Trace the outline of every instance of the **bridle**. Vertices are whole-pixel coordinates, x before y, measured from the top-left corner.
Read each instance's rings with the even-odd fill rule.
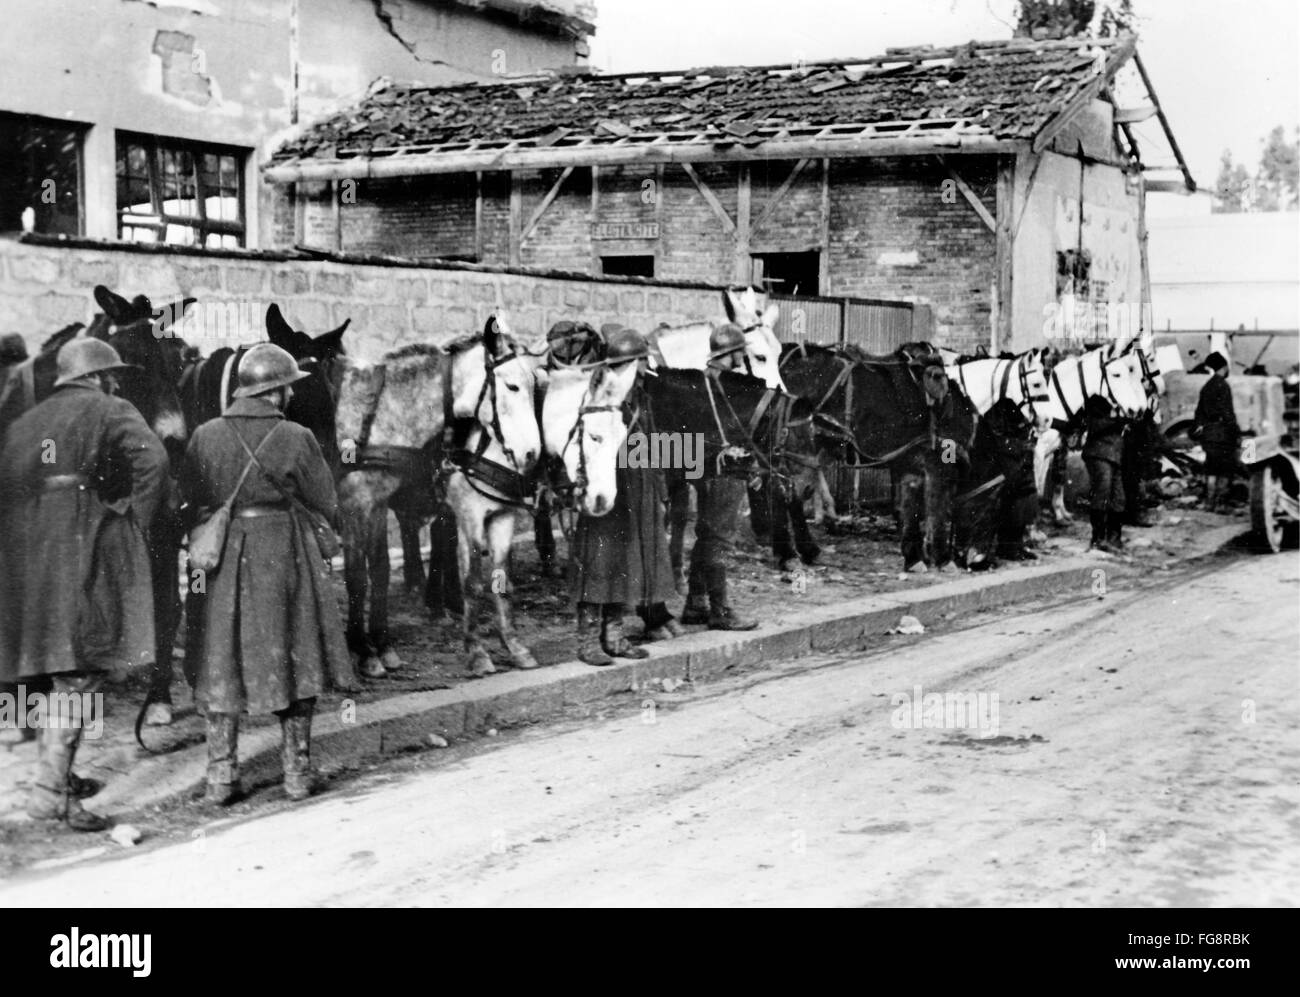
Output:
[[[1123,356],[1113,356],[1107,357],[1101,348],[1073,358],[1077,374],[1080,399],[1077,407],[1071,405],[1066,392],[1065,382],[1060,375],[1060,362],[1051,372],[1050,383],[1062,410],[1067,415],[1064,421],[1067,425],[1074,423],[1083,411],[1088,398],[1095,394],[1107,397],[1114,408],[1118,410],[1122,408],[1105,372],[1110,364],[1121,360]],[[1099,382],[1095,390],[1089,390],[1087,375],[1092,368],[1092,357],[1096,357],[1095,366]]]
[[[490,403],[491,419],[485,426],[514,467],[517,473],[521,473],[520,462],[505,440],[499,412],[496,370],[506,364],[522,359],[527,355],[517,350],[512,342],[508,342],[508,351],[499,356],[493,356],[484,342],[484,380],[472,410],[476,420],[485,400]],[[455,362],[454,356],[444,367],[443,397],[444,401],[444,434],[449,445],[455,420],[454,409],[454,398],[452,385]],[[489,443],[489,438],[485,435],[480,437],[479,448],[473,456],[480,460]]]
[[[992,367],[989,378],[989,389],[990,407],[1003,399],[1010,397],[1011,375],[1016,372],[1019,389],[1019,399],[1017,405],[1025,419],[1032,424],[1038,420],[1038,405],[1050,403],[1050,395],[1047,390],[1037,391],[1032,390],[1029,381],[1031,353],[1026,353],[1014,358],[992,358]],[[956,363],[958,384],[969,399],[974,396],[966,369],[979,360]]]

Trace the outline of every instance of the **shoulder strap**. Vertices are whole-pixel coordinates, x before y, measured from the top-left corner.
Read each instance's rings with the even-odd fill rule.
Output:
[[[249,459],[234,490],[227,501],[226,505],[232,505],[252,468],[256,464],[276,488],[282,490],[279,485],[265,470],[258,460],[256,455],[279,426],[278,421],[263,438],[255,449],[250,449],[242,436],[234,426],[233,422],[227,420],[227,425],[248,455]]]

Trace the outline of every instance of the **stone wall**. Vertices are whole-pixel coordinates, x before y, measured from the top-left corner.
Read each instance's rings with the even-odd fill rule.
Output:
[[[561,318],[584,319],[597,325],[615,320],[646,331],[662,321],[672,324],[724,318],[721,287],[612,278],[566,277],[484,267],[314,260],[269,253],[203,253],[81,241],[57,245],[0,239],[0,333],[19,332],[34,352],[52,333],[72,322],[88,322],[96,311],[91,290],[100,283],[128,297],[144,293],[158,306],[185,296],[199,299],[180,335],[207,353],[219,347],[263,340],[265,310],[274,301],[294,326],[315,335],[352,319],[346,342],[351,353],[370,360],[399,345],[420,341],[440,343],[481,328],[490,314],[503,311],[520,339],[540,342],[550,325]]]

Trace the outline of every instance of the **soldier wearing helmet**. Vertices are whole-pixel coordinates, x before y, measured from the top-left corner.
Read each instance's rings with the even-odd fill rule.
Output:
[[[623,617],[628,606],[635,607],[650,631],[673,634],[681,632],[665,602],[674,591],[664,518],[666,491],[663,476],[659,469],[621,466],[617,470],[617,493],[613,509],[603,517],[579,516],[573,547],[574,597],[577,607],[579,658],[590,665],[610,665],[615,657],[648,658],[648,650],[631,644],[623,633]],[[648,344],[640,332],[610,324],[601,330],[606,342],[605,361],[612,365],[644,362],[648,356]],[[629,394],[624,406],[624,417],[630,432],[653,433],[643,388],[638,384]]]
[[[747,344],[744,331],[738,326],[732,323],[724,323],[714,326],[709,341],[710,354],[708,364],[712,368],[726,370],[746,370],[745,351]]]
[[[603,341],[600,333],[588,323],[562,320],[553,325],[547,334],[548,354],[547,366],[551,367],[590,363],[598,359]]]
[[[128,367],[110,345],[95,339],[77,338],[59,349],[54,391],[10,424],[0,459],[0,547],[5,569],[0,575],[0,684],[46,685],[52,695],[39,736],[37,766],[27,809],[33,818],[63,822],[78,831],[102,830],[108,822],[83,808],[78,798],[93,793],[95,785],[74,775],[73,762],[95,696],[108,670],[151,664],[155,655],[151,577],[145,532],[153,518],[169,468],[165,448],[132,405],[114,396],[117,374]]]
[[[687,580],[688,586],[687,602],[682,614],[683,624],[706,624],[710,629],[729,630],[749,630],[757,627],[759,621],[738,614],[729,603],[726,557],[732,546],[742,503],[746,493],[746,482],[734,476],[704,477],[695,482],[697,496],[696,542],[692,550]],[[724,323],[714,327],[710,335],[710,354],[708,365],[711,369],[747,372],[745,357],[746,340],[743,330],[735,324]]]
[[[336,522],[337,508],[333,477],[313,432],[283,418],[296,382],[306,376],[288,352],[270,343],[249,349],[240,366],[236,397],[223,416],[200,425],[191,438],[181,470],[181,490],[194,520],[231,500],[231,519],[220,564],[202,579],[203,595],[190,601],[191,625],[202,631],[189,645],[194,649],[195,697],[206,716],[208,756],[207,802],[226,806],[239,796],[238,731],[241,713],[274,714],[281,720],[286,795],[301,800],[315,791],[310,742],[315,699],[326,688],[327,676],[345,674],[351,670],[339,612],[306,509]]]

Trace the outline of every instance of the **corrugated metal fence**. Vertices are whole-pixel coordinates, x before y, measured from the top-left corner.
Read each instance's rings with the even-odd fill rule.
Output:
[[[851,344],[873,354],[888,354],[905,343],[929,340],[932,327],[930,306],[908,302],[844,297],[798,296],[770,294],[768,299],[781,309],[777,328],[780,338],[786,342],[802,341],[827,346]],[[890,472],[878,469],[860,469],[841,463],[828,472],[828,481],[839,512],[844,514],[854,505],[888,505],[893,501]]]

